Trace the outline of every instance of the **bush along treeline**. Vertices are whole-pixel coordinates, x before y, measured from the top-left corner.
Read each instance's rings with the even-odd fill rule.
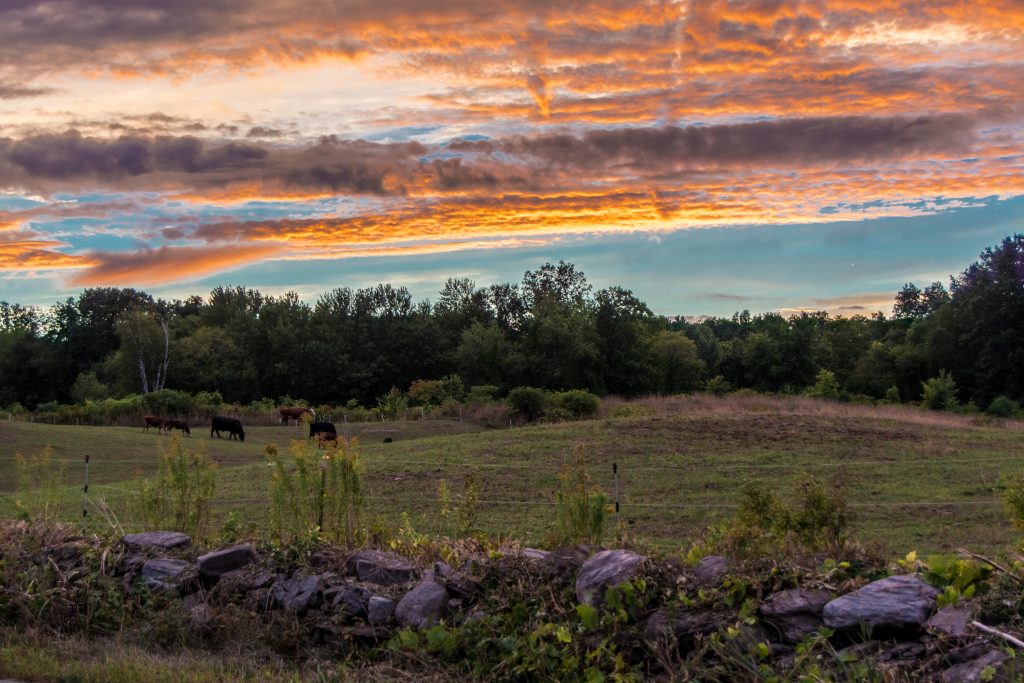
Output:
[[[693,319],[657,316],[629,290],[615,286],[595,292],[583,273],[570,263],[546,264],[524,274],[523,282],[480,286],[468,279],[449,279],[435,301],[414,302],[407,288],[384,284],[364,289],[339,288],[323,294],[310,306],[293,293],[273,297],[245,287],[218,287],[207,296],[167,302],[133,289],[91,288],[46,310],[0,302],[0,406],[28,408],[118,400],[146,402],[146,396],[170,389],[195,397],[219,391],[222,401],[246,407],[267,397],[302,396],[313,404],[358,405],[403,409],[402,401],[424,404],[466,399],[466,387],[475,388],[478,398],[501,396],[520,386],[551,392],[582,391],[625,396],[705,390],[722,393],[732,390],[813,394],[827,398],[922,403],[941,410],[969,404],[1003,416],[1015,414],[1024,395],[1024,235],[1017,234],[982,252],[979,259],[945,284],[907,285],[895,295],[893,315],[834,317],[820,311],[787,317],[774,312]],[[545,408],[556,415],[587,410],[571,397],[545,398]],[[438,378],[459,376],[461,389]]]

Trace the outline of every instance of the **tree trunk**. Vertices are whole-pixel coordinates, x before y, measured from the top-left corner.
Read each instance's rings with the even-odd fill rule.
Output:
[[[143,394],[149,394],[149,389],[147,375],[145,364],[144,355],[140,347],[137,352],[137,365],[142,385],[142,390]]]
[[[163,389],[166,381],[167,370],[169,365],[169,325],[166,317],[161,317],[159,320],[163,333],[164,341],[164,350],[162,362],[158,365],[155,383],[155,390],[159,391]]]

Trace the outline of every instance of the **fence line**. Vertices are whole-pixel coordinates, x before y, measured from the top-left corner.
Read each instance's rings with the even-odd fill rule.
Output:
[[[624,465],[624,474],[630,472],[691,472],[698,470],[776,469],[814,467],[852,468],[882,466],[935,466],[940,465],[1024,461],[1024,455],[1018,456],[971,458],[852,461],[734,464],[725,464],[698,462],[682,465],[642,465],[638,467]],[[369,459],[360,455],[360,462],[364,464],[413,465],[434,469],[446,467],[509,469],[541,469],[561,470],[568,464],[494,463],[478,463],[461,461],[451,462],[435,462],[408,460],[394,460],[383,457],[379,459]],[[266,461],[250,459],[223,459],[209,456],[215,463],[240,466],[251,465],[270,465]],[[100,462],[104,464],[142,464],[155,465],[159,463],[158,458],[144,460],[130,459],[114,459]],[[51,458],[49,462],[72,463],[82,463],[82,458]],[[0,461],[14,461],[16,456],[0,456]],[[99,462],[93,459],[93,467]]]

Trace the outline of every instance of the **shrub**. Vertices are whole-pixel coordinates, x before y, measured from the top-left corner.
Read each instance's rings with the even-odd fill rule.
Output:
[[[110,392],[109,387],[105,384],[98,380],[94,372],[87,372],[79,374],[71,388],[70,393],[71,397],[76,403],[83,404],[88,400],[96,400],[107,398]]]
[[[594,416],[600,408],[600,398],[596,395],[584,390],[572,390],[555,393],[552,397],[552,402],[555,406],[568,412],[573,418],[580,419]]]
[[[923,392],[922,405],[933,410],[954,410],[958,404],[956,396],[956,385],[953,376],[941,369],[939,375],[922,382]]]
[[[1015,401],[1005,396],[998,396],[991,402],[986,410],[987,414],[997,417],[1010,418],[1015,416],[1020,410],[1020,405]]]
[[[143,395],[141,401],[143,407],[149,413],[166,416],[173,415],[183,416],[193,414],[195,405],[194,400],[190,394],[180,391],[168,389],[164,389]]]
[[[839,397],[841,388],[835,374],[831,370],[823,369],[817,373],[815,384],[807,391],[808,395],[818,398],[835,400]]]
[[[223,397],[219,391],[208,392],[206,391],[199,391],[194,398],[194,409],[199,416],[206,417],[211,417],[223,412],[222,407],[224,403]]]
[[[606,507],[608,503],[608,497],[599,487],[592,485],[586,467],[582,448],[577,447],[574,462],[563,469],[559,476],[559,488],[555,493],[557,528],[557,541],[561,544],[585,543],[600,544],[603,535]]]
[[[413,405],[440,405],[444,398],[444,383],[440,380],[420,380],[413,381],[409,389],[408,394],[410,401]]]
[[[778,499],[774,491],[767,486],[751,484],[745,487],[741,495],[740,508],[737,514],[733,541],[742,543],[757,542],[763,540],[794,538],[811,551],[825,550],[838,555],[846,542],[849,519],[845,495],[837,480],[827,485],[813,477],[809,477],[800,483],[792,504],[788,505]]]
[[[886,391],[884,397],[885,402],[892,404],[899,404],[902,402],[900,394],[898,387],[894,386],[890,386]]]
[[[140,494],[138,498],[138,519],[151,529],[181,531],[201,537],[205,534],[209,522],[212,498],[216,488],[217,464],[202,451],[183,448],[181,438],[177,435],[160,453],[157,474],[153,477],[142,480]]]
[[[407,409],[409,402],[408,397],[395,387],[392,387],[389,392],[378,398],[378,409],[381,415],[394,419],[401,413]]]
[[[537,419],[543,413],[548,401],[546,392],[542,389],[531,387],[517,387],[509,392],[508,400],[513,412],[530,421]]]
[[[465,395],[465,387],[464,382],[461,376],[457,374],[450,374],[445,376],[441,379],[442,387],[442,398],[449,399],[457,401],[461,401]]]
[[[723,396],[731,391],[732,388],[730,383],[721,375],[717,375],[714,377],[709,379],[705,382],[704,391],[717,396]]]
[[[477,385],[470,388],[466,398],[467,403],[487,403],[497,400],[499,393],[499,387],[492,385]]]

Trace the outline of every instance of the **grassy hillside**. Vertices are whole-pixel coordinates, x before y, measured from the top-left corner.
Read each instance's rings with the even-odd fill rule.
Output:
[[[618,463],[622,522],[634,536],[667,549],[686,545],[708,524],[731,516],[741,488],[749,482],[760,482],[785,495],[807,474],[842,479],[854,516],[855,537],[893,552],[936,550],[963,545],[986,551],[1009,548],[1016,536],[999,503],[1000,477],[1024,473],[1024,431],[1020,423],[995,423],[913,409],[849,406],[803,399],[695,396],[644,401],[624,407],[606,402],[602,418],[590,421],[484,431],[464,423],[441,421],[372,423],[352,426],[349,433],[361,439],[371,525],[393,532],[406,510],[418,531],[439,531],[437,488],[442,479],[458,494],[465,474],[472,474],[481,486],[479,528],[491,534],[505,534],[538,543],[552,526],[553,496],[559,470],[582,448],[595,483],[612,493],[612,463]],[[83,455],[91,453],[92,496],[106,498],[127,529],[133,522],[125,502],[134,476],[152,470],[158,446],[168,438],[125,427],[69,427],[0,422],[0,492],[14,491],[12,453],[30,453],[51,444],[57,458],[67,458],[65,477],[73,485],[81,481]],[[245,444],[212,438],[199,428],[186,443],[203,448],[222,464],[217,510],[237,509],[256,526],[266,517],[269,476],[261,451],[270,442],[282,444],[303,433],[296,427],[250,427]],[[13,510],[11,495],[0,496],[0,512],[6,516]],[[81,496],[69,490],[69,514]],[[395,443],[381,443],[389,435]]]

